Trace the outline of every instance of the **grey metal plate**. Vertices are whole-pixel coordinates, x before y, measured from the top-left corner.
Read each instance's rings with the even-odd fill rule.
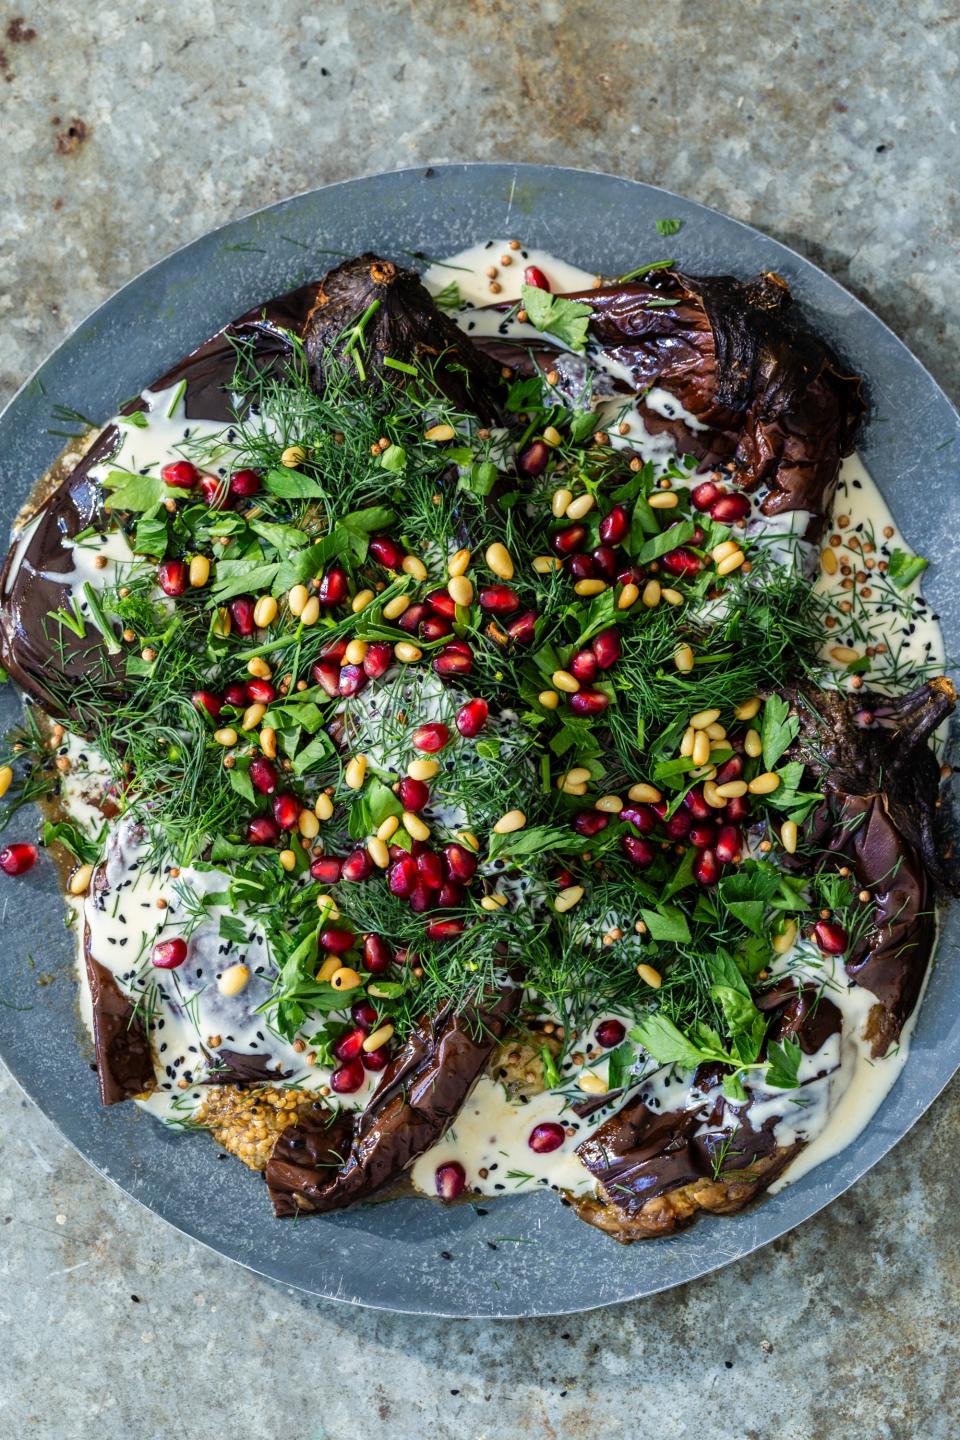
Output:
[[[416,250],[443,256],[483,237],[513,234],[591,269],[621,273],[644,261],[675,255],[687,270],[742,276],[772,268],[786,277],[813,324],[869,382],[871,408],[861,450],[912,545],[935,563],[925,591],[941,615],[951,653],[960,633],[960,602],[947,568],[960,526],[960,495],[955,484],[960,418],[926,370],[886,326],[837,283],[791,250],[728,217],[654,187],[599,174],[550,167],[478,164],[399,172],[337,184],[282,202],[205,236],[139,276],[91,315],[37,371],[0,418],[3,530],[64,442],[50,433],[52,404],[71,406],[100,422],[232,316],[327,269],[337,254],[372,249],[401,258]],[[905,1072],[868,1128],[840,1157],[737,1218],[707,1218],[677,1237],[623,1248],[580,1222],[549,1193],[509,1197],[475,1209],[408,1198],[292,1225],[273,1220],[262,1181],[202,1138],[169,1134],[130,1104],[102,1111],[76,1011],[71,950],[53,866],[45,859],[20,881],[2,881],[3,956],[0,960],[0,1054],[25,1090],[99,1172],[182,1231],[256,1271],[315,1294],[396,1311],[455,1316],[521,1317],[578,1311],[649,1294],[697,1278],[776,1239],[833,1200],[878,1161],[930,1105],[960,1063],[960,976],[951,962],[960,940],[959,909],[949,913]],[[685,222],[678,237],[660,240],[653,221],[668,216]],[[13,724],[19,708],[9,686],[0,699],[0,724]]]

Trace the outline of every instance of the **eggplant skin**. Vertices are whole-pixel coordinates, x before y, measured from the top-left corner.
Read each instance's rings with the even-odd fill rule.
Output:
[[[957,695],[951,682],[942,676],[899,698],[870,693],[817,692],[797,695],[795,705],[802,727],[793,751],[816,774],[825,799],[807,823],[805,839],[827,866],[847,865],[859,887],[872,895],[872,924],[855,943],[845,965],[849,975],[878,998],[866,1026],[874,1056],[881,1057],[898,1038],[918,1001],[935,939],[934,911],[937,888],[957,890],[956,875],[944,857],[950,849],[940,801],[940,769],[929,738],[954,709]]]
[[[293,1125],[282,1132],[264,1174],[277,1217],[286,1219],[300,1213],[321,1213],[341,1209],[376,1192],[398,1178],[415,1159],[439,1139],[455,1119],[521,1000],[522,988],[512,986],[503,990],[483,1011],[472,1007],[456,1013],[449,1005],[420,1021],[386,1070],[366,1109],[352,1120],[347,1110],[339,1112],[348,1122],[336,1132],[337,1156],[331,1161],[328,1126]]]
[[[730,1110],[720,1087],[722,1067],[701,1065],[694,1080],[710,1109],[703,1102],[688,1109],[663,1112],[651,1110],[640,1098],[630,1101],[577,1147],[578,1156],[598,1182],[597,1195],[572,1201],[579,1216],[624,1243],[673,1233],[692,1223],[700,1213],[736,1214],[769,1187],[803,1148],[803,1141],[787,1146],[777,1144],[773,1119],[754,1130],[746,1110]],[[816,1054],[831,1035],[840,1033],[842,1020],[838,1007],[811,987],[798,988],[790,980],[766,997],[765,1008],[777,1011],[767,1041],[797,1040],[806,1054]]]
[[[384,362],[387,357],[432,370],[433,384],[457,409],[477,414],[485,422],[500,418],[500,392],[502,385],[499,366],[475,347],[451,317],[441,312],[415,272],[369,252],[333,268],[322,280],[305,329],[305,348],[314,384],[322,392],[329,367],[357,374],[355,358],[347,351],[351,331],[376,301],[377,308],[366,321],[359,351],[369,384],[385,384]],[[401,388],[408,383],[404,371],[389,369],[389,385]]]
[[[131,1001],[121,990],[113,974],[95,959],[91,951],[89,926],[85,921],[83,953],[92,1006],[92,1023],[101,1105],[108,1106],[152,1091],[156,1084],[154,1061],[145,1023]],[[93,895],[98,898],[106,888],[105,865],[100,865],[94,878]]]
[[[680,452],[696,454],[702,469],[729,463],[734,482],[746,490],[767,487],[760,508],[767,516],[802,509],[822,518],[829,512],[842,458],[851,453],[864,407],[860,377],[847,373],[830,348],[807,328],[793,307],[788,285],[772,272],[744,283],[729,276],[689,276],[666,270],[648,283],[616,283],[566,296],[591,306],[590,335],[605,352],[629,370],[638,394],[655,385],[665,387],[706,429],[694,431],[678,419],[665,418],[638,402],[645,426],[653,432],[670,431]]]

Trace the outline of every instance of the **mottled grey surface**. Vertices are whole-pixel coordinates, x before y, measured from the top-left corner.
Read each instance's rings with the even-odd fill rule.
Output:
[[[171,4],[149,10],[74,1],[30,7],[19,26],[0,14],[0,127],[4,144],[0,241],[0,387],[8,393],[94,304],[166,251],[249,208],[354,173],[441,159],[524,158],[602,168],[666,185],[750,221],[816,259],[875,307],[958,397],[957,14],[943,5],[814,5],[681,3],[660,7],[545,4],[524,19],[501,3],[463,4],[455,31],[441,4],[354,6]],[[183,1239],[97,1178],[8,1083],[0,1084],[0,1434],[49,1437],[274,1436],[329,1440],[376,1428],[396,1436],[571,1437],[628,1429],[639,1437],[951,1437],[957,1431],[958,1232],[951,1180],[960,1118],[957,1085],[899,1148],[850,1194],[782,1242],[697,1286],[610,1312],[516,1325],[407,1319],[320,1305],[254,1278]]]

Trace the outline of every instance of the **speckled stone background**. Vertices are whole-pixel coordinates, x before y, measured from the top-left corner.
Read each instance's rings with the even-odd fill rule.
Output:
[[[945,4],[676,1],[670,5],[554,3],[512,7],[500,0],[352,5],[200,0],[149,7],[63,0],[0,13],[0,397],[5,398],[91,307],[171,248],[255,206],[352,174],[443,160],[524,159],[603,169],[661,184],[747,220],[820,262],[893,325],[956,399],[960,390],[960,281],[957,126],[960,13]],[[426,1321],[319,1304],[256,1278],[188,1242],[97,1177],[0,1073],[0,1436],[42,1440],[199,1440],[220,1435],[326,1440],[379,1432],[401,1440],[578,1440],[600,1434],[728,1440],[954,1437],[960,1428],[957,1375],[960,1274],[954,1167],[960,1135],[960,1089],[956,1084],[905,1142],[848,1195],[782,1242],[695,1286],[609,1312],[523,1324]]]

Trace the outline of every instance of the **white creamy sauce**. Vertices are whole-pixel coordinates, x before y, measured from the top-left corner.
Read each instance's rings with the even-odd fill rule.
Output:
[[[250,924],[242,944],[220,937],[220,920],[232,914],[225,904],[212,903],[192,929],[197,898],[226,891],[228,876],[213,870],[151,868],[127,821],[111,826],[104,896],[88,896],[82,906],[93,954],[150,1013],[159,1089],[141,1104],[168,1122],[183,1122],[202,1104],[210,1052],[220,1048],[269,1057],[272,1068],[289,1072],[286,1083],[314,1090],[328,1085],[331,1072],[305,1061],[259,1014],[276,968],[260,926]],[[803,538],[809,516],[763,517],[757,496],[744,533],[775,547],[780,560],[820,572],[816,585],[839,608],[822,652],[843,684],[851,650],[871,661],[864,682],[897,689],[896,668],[940,668],[944,653],[939,626],[915,583],[903,592],[870,580],[898,549],[909,549],[860,458],[851,457],[842,467],[834,514],[818,552]],[[574,1150],[621,1101],[581,1121],[570,1107],[570,1099],[590,1099],[576,1085],[584,1072],[605,1083],[609,1057],[592,1039],[599,1013],[576,1041],[578,1058],[563,1061],[561,1088],[512,1100],[500,1080],[483,1075],[447,1135],[417,1160],[410,1174],[416,1188],[434,1195],[436,1167],[453,1160],[463,1165],[470,1188],[486,1196],[544,1187],[584,1194],[595,1184]],[[805,941],[784,957],[771,957],[771,970],[826,982],[826,993],[843,1015],[843,1031],[801,1061],[801,1090],[780,1091],[747,1077],[754,1102],[747,1113],[754,1127],[773,1119],[780,1144],[804,1140],[806,1147],[773,1189],[788,1183],[842,1150],[870,1121],[907,1061],[912,1020],[890,1055],[875,1062],[861,1033],[876,997],[848,981],[841,963],[826,960]],[[518,302],[525,266],[534,264],[545,272],[555,293],[593,288],[595,277],[534,248],[511,251],[506,240],[496,240],[431,265],[424,280],[435,295],[455,281],[463,304],[455,317],[469,335],[497,335],[536,344],[541,333],[492,307]],[[410,759],[408,713],[450,725],[462,699],[424,668],[363,691],[341,708],[373,772],[397,772]],[[189,451],[192,439],[224,434],[223,457],[229,456],[229,434],[220,423],[187,421],[176,390],[143,395],[151,409],[147,429],[122,424],[118,450],[93,473],[101,478],[115,467],[148,472]],[[670,435],[649,435],[637,411],[611,383],[630,378],[623,368],[602,360],[607,377],[594,387],[598,428],[629,427],[610,439],[664,468],[678,458]],[[62,751],[72,759],[63,802],[80,824],[96,834],[104,823],[97,805],[110,776],[86,743],[68,737]],[[653,1110],[712,1104],[692,1088],[692,1076],[669,1067],[644,1075],[640,1051],[632,1088]],[[133,560],[125,539],[75,544],[72,585],[117,583],[117,570]],[[452,795],[445,799],[442,770],[429,816],[441,831],[482,824],[488,817],[469,816]],[[158,970],[149,961],[155,942],[188,934],[188,959],[177,971]],[[696,431],[703,428],[667,390],[655,386],[645,396],[647,407]],[[588,371],[583,359],[558,350],[562,390],[570,400],[583,391]],[[238,996],[224,997],[216,983],[226,967],[242,960],[251,968],[250,982]],[[538,1155],[528,1144],[534,1126],[557,1122],[566,1132],[558,1150]],[[527,879],[502,876],[500,885],[514,905],[538,903]],[[369,1071],[363,1089],[341,1102],[362,1108],[376,1088],[380,1075]],[[623,922],[622,944],[639,953],[644,946],[628,921],[610,915],[604,927]],[[35,521],[21,533],[13,564],[21,563]],[[490,723],[508,746],[509,714]],[[492,292],[488,266],[495,266],[498,292]],[[837,566],[820,557],[833,549]]]

